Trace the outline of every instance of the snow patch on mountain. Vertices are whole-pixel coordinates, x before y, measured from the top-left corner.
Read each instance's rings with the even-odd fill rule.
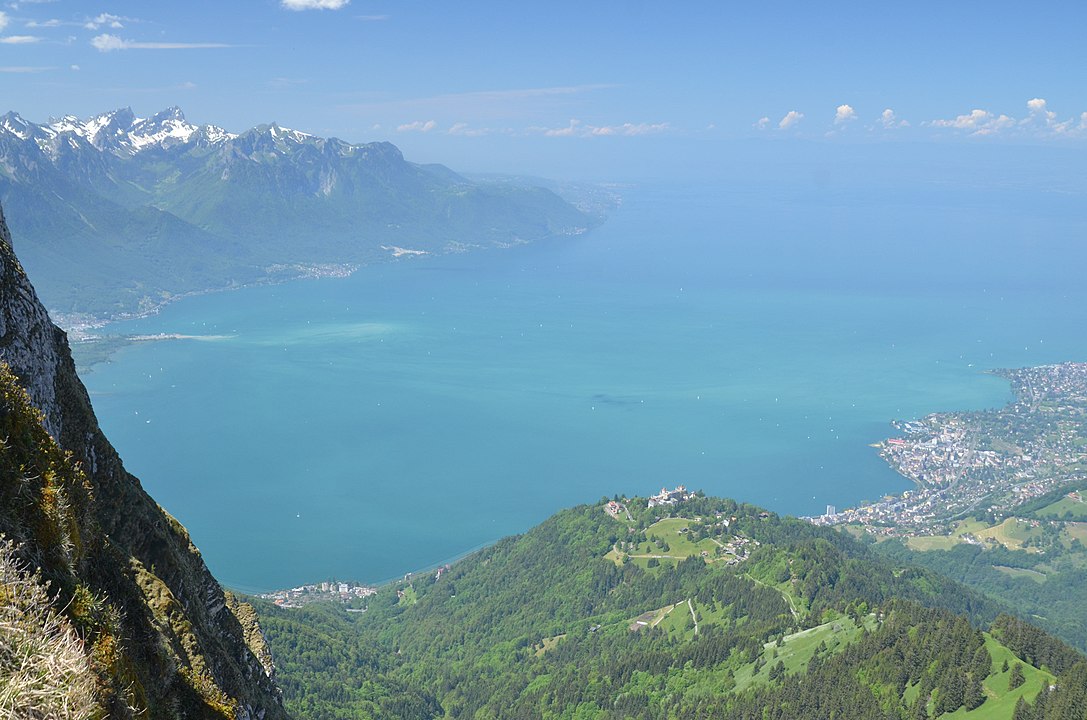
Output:
[[[129,107],[83,119],[68,114],[40,125],[28,122],[12,111],[0,119],[0,135],[11,135],[21,140],[34,139],[41,149],[48,152],[55,151],[58,141],[78,150],[81,140],[99,150],[132,155],[153,148],[167,148],[192,142],[214,145],[223,143],[238,137],[220,127],[212,125],[196,125],[188,122],[179,107],[171,107],[148,118],[138,118]]]

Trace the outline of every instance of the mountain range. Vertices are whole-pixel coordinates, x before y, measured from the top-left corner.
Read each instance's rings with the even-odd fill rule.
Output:
[[[400,255],[404,249],[433,253],[506,246],[582,233],[602,220],[599,212],[575,206],[551,190],[520,181],[471,180],[443,166],[411,163],[389,142],[353,144],[268,124],[235,134],[216,126],[191,124],[177,106],[143,119],[126,108],[84,119],[68,116],[37,125],[12,112],[0,117],[0,195],[23,262],[35,278],[47,308],[67,325],[150,310],[178,295],[313,274],[331,273]]]

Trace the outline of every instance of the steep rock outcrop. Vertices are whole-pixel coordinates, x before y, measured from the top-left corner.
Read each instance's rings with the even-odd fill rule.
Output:
[[[51,322],[12,250],[10,235],[0,210],[0,358],[7,367],[0,367],[0,533],[15,541],[17,559],[39,570],[55,604],[82,638],[99,680],[99,698],[108,717],[286,719],[267,653],[245,607],[224,594],[181,525],[157,505],[129,473],[99,427],[85,389],[76,374],[65,334]]]

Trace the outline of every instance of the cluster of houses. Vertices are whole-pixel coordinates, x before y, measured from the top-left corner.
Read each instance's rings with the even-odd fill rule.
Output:
[[[322,600],[335,600],[346,602],[354,598],[363,598],[376,594],[377,588],[350,582],[325,581],[320,583],[306,585],[259,595],[259,597],[273,601],[277,605],[283,607],[300,607],[310,602]]]
[[[673,491],[663,487],[659,493],[650,497],[648,501],[648,507],[651,508],[659,506],[670,505],[687,500],[695,496],[694,492],[689,492],[684,485],[678,485]]]

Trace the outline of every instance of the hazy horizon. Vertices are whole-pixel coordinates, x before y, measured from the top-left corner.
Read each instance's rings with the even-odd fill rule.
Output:
[[[444,163],[462,172],[499,172],[576,180],[617,181],[728,177],[730,163],[749,155],[839,164],[883,146],[900,146],[923,157],[963,153],[1028,168],[1030,154],[1081,153],[1087,138],[1087,106],[1075,61],[1086,10],[1071,4],[1041,12],[1009,3],[981,11],[934,2],[897,7],[787,3],[765,8],[702,2],[675,8],[640,2],[526,5],[480,2],[463,6],[335,0],[157,5],[121,0],[90,10],[72,0],[9,3],[0,14],[0,76],[4,77],[6,107],[37,123],[65,113],[85,117],[129,105],[142,117],[177,104],[198,124],[211,123],[235,132],[270,122],[352,142],[391,140],[413,161]]]

